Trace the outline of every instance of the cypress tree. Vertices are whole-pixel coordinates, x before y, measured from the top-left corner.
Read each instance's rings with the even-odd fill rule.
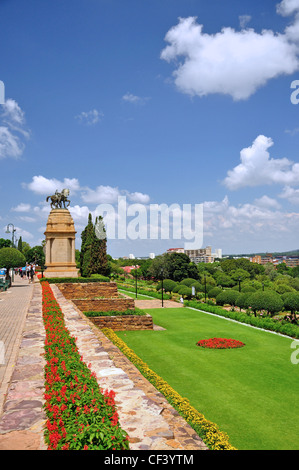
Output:
[[[91,264],[93,273],[105,275],[109,274],[109,271],[107,255],[107,241],[106,232],[102,216],[96,217],[95,226],[95,238],[92,245]]]
[[[96,218],[95,225],[93,225],[91,213],[89,215],[88,220],[88,224],[82,232],[81,237],[82,242],[81,246],[80,263],[81,275],[84,277],[88,277],[92,274],[100,274],[105,275],[109,274],[109,268],[106,250],[107,248],[107,241],[106,232],[103,221],[103,218],[100,216]]]
[[[22,237],[21,235],[18,241],[18,247],[17,247],[20,252],[22,252]]]
[[[90,259],[91,261],[92,244],[94,240],[95,236],[94,231],[94,227],[92,221],[92,216],[89,212],[88,223],[85,228],[82,232],[81,237],[82,242],[81,244],[80,265],[81,275],[84,277],[88,277],[92,274],[91,270]]]

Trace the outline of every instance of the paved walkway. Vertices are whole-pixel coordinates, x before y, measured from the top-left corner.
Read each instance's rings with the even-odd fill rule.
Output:
[[[6,291],[0,293],[0,339],[1,343],[0,372],[0,415],[3,403],[12,374],[19,346],[27,312],[32,295],[33,289],[33,284],[29,284],[27,279],[15,276],[14,281],[11,288]]]
[[[193,430],[169,404],[162,394],[157,391],[140,373],[136,368],[77,308],[71,301],[65,299],[57,287],[50,285],[64,314],[66,325],[71,335],[76,336],[76,343],[80,353],[87,364],[91,363],[91,370],[95,372],[100,388],[114,390],[116,394],[115,398],[121,426],[128,432],[131,450],[207,450],[206,446]],[[42,450],[46,448],[43,438],[43,427],[46,419],[43,409],[44,382],[43,378],[44,358],[43,359],[45,333],[42,320],[41,287],[38,282],[32,285],[20,280],[20,287],[15,286],[0,304],[0,311],[5,317],[6,307],[15,312],[14,315],[22,317],[15,342],[11,339],[13,353],[4,368],[13,372],[6,375],[5,389],[7,393],[2,407],[0,419],[0,450]],[[11,316],[6,328],[14,328],[14,317]],[[22,311],[19,305],[23,302]]]

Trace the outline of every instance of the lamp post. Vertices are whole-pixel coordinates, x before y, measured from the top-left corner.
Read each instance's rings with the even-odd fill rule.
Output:
[[[241,292],[241,280],[240,276],[238,280],[239,284],[239,292]]]
[[[15,246],[14,241],[14,234],[16,231],[16,229],[15,229],[13,224],[11,223],[10,222],[7,226],[7,229],[5,233],[13,233],[12,234],[12,248],[16,247]],[[12,267],[12,283],[14,280],[14,270]],[[12,229],[12,231],[10,232],[9,227],[13,228]]]
[[[205,303],[206,301],[206,274],[204,275],[205,285]]]
[[[15,238],[14,234],[16,231],[16,229],[15,229],[13,224],[11,223],[10,222],[7,226],[7,229],[5,233],[12,233],[12,245],[13,249],[15,247],[14,238]],[[10,232],[9,227],[12,227],[12,232]]]
[[[137,267],[135,270],[135,274],[134,272],[135,276],[135,295],[137,300]]]
[[[163,277],[164,271],[163,266],[161,269],[161,274],[162,288],[162,309],[163,307],[163,279],[164,275]]]

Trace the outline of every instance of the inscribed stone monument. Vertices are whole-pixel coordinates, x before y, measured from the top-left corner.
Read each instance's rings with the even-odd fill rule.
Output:
[[[75,235],[76,233],[72,216],[67,208],[70,202],[67,198],[69,191],[64,189],[60,194],[57,190],[54,195],[47,198],[47,202],[51,198],[51,211],[48,218],[45,234],[46,239],[45,252],[46,263],[47,268],[43,276],[50,278],[53,277],[78,277],[78,269],[76,268],[75,255]]]

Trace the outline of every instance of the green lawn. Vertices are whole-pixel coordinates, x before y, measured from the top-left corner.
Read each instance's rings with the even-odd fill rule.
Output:
[[[252,328],[201,312],[186,308],[177,309],[155,309],[147,310],[153,317],[154,324],[164,327],[166,331],[136,331],[116,332],[152,370],[165,379],[182,396],[188,398],[194,407],[228,434],[231,444],[239,449],[274,450],[299,449],[299,366],[291,363],[291,354],[294,350],[289,347],[294,340]],[[198,340],[213,337],[220,337],[238,339],[246,344],[244,348],[227,350],[209,350],[195,346]]]
[[[134,293],[129,291],[123,290],[119,288],[118,291],[122,294],[128,295],[130,297],[136,299],[136,293]],[[150,300],[154,298],[152,297],[140,294],[137,293],[137,300]]]

